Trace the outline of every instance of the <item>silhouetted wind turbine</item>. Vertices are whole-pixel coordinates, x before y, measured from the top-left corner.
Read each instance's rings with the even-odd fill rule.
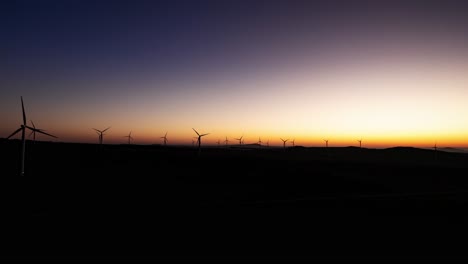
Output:
[[[97,129],[93,128],[97,133],[99,136],[99,144],[102,145],[103,141],[103,135],[106,135],[103,133],[109,129],[111,128],[109,127],[103,130],[102,131]]]
[[[242,140],[243,136],[239,137],[241,138],[234,138],[235,140],[239,140],[239,145],[242,145]]]
[[[357,140],[359,143],[359,148],[362,148],[362,139]]]
[[[328,139],[324,139],[324,140],[326,144],[326,148],[328,148],[328,142],[329,140]]]
[[[280,138],[283,142],[283,146],[285,149],[286,143],[289,139],[283,140],[285,139]]]
[[[29,136],[29,138],[32,134],[33,136],[33,142],[35,142],[36,138],[36,132],[40,131],[41,132],[45,133],[45,130],[36,128],[35,125],[32,120],[30,120],[33,128],[35,129],[33,130],[32,130]]]
[[[198,136],[198,141],[197,139],[198,143],[198,147],[200,151],[201,149],[201,138],[204,136],[209,135],[209,133],[201,134],[200,134],[193,128],[192,128],[194,131]]]
[[[123,137],[127,137],[128,139],[128,144],[131,144],[131,140],[133,140],[133,137],[131,135],[132,131],[130,131],[129,135]]]
[[[160,138],[163,138],[164,142],[165,147],[167,144],[167,140],[168,142],[167,137],[167,131],[166,134],[162,137]]]
[[[227,137],[226,137],[224,142],[225,142],[226,147],[227,146],[229,141]]]
[[[259,136],[259,139],[257,143],[260,145],[262,144],[261,138]]]
[[[295,140],[294,138],[291,142],[293,147],[295,146]]]
[[[44,132],[43,130],[37,129],[34,127],[30,127],[26,125],[26,115],[25,113],[23,100],[21,95],[22,114],[23,116],[23,124],[21,125],[19,129],[18,129],[9,136],[6,138],[8,139],[15,135],[19,132],[21,131],[22,133],[22,138],[21,136],[22,141],[22,145],[20,153],[21,157],[19,158],[21,159],[20,176],[24,176],[24,172],[25,154],[25,148],[26,142],[25,135],[26,129],[29,129],[33,131],[33,132],[37,132],[52,137],[57,138],[57,137],[50,134]]]
[[[220,139],[218,139],[217,144],[219,148],[221,141],[220,143]]]

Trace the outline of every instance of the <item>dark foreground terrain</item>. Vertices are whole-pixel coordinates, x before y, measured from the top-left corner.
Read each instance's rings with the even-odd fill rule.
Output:
[[[176,147],[119,145],[67,144],[63,143],[27,142],[26,177],[18,177],[20,141],[0,141],[3,233],[2,259],[28,260],[49,259],[65,260],[110,259],[137,260],[286,260],[431,260],[468,259],[467,226],[468,154],[441,152],[410,148],[373,149],[343,148],[289,148],[285,150],[269,148],[204,148],[199,156],[194,148]]]

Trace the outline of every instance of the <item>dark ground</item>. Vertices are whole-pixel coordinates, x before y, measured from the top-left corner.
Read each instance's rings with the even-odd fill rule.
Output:
[[[18,177],[19,141],[0,141],[0,153],[2,182],[3,242],[1,258],[20,260],[56,259],[61,260],[115,259],[132,260],[353,260],[468,260],[467,229],[468,154],[439,152],[436,159],[434,151],[410,148],[375,149],[341,148],[309,148],[267,149],[205,148],[199,157],[195,148],[151,146],[104,145],[101,150],[98,145],[36,142],[27,142],[26,177]]]

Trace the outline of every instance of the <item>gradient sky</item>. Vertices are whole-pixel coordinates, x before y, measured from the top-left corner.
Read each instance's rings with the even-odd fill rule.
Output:
[[[356,139],[362,138],[365,147],[413,146],[430,147],[436,142],[441,146],[468,147],[468,1],[242,1],[190,1],[98,1],[71,0],[65,1],[3,1],[0,5],[0,137],[6,137],[21,124],[20,95],[24,98],[28,119],[65,142],[97,142],[98,138],[92,128],[102,129],[112,126],[104,139],[105,143],[125,143],[124,136],[131,130],[137,144],[162,143],[161,136],[168,132],[169,144],[191,144],[194,133],[191,128],[209,134],[203,142],[212,144],[227,137],[234,144],[234,138],[244,135],[246,143],[255,143],[259,137],[273,145],[281,145],[279,137],[296,139],[296,144],[307,146],[322,146],[324,137],[330,139],[330,146],[358,145]]]

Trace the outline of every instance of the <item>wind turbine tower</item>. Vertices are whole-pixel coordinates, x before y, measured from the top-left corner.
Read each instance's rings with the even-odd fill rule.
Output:
[[[235,140],[239,140],[239,145],[242,145],[243,140],[242,142],[242,140],[243,136],[239,137],[241,138],[235,138]]]
[[[40,132],[39,131],[43,133],[45,133],[45,130],[36,128],[35,125],[32,120],[30,120],[33,128],[35,130],[32,130],[29,136],[29,138],[32,134],[33,136],[33,142],[35,142],[36,138],[36,132]]]
[[[203,136],[210,135],[208,134],[210,133],[200,134],[193,128],[192,128],[194,132],[198,135],[198,139],[197,142],[198,140],[198,145],[199,153],[201,150],[201,139]]]
[[[163,139],[164,145],[165,147],[167,144],[167,140],[168,142],[167,137],[167,131],[163,137],[160,137]]]
[[[290,139],[283,140],[285,139],[280,138],[283,142],[283,146],[285,150],[286,147],[286,142]]]
[[[111,128],[109,127],[103,130],[102,131],[97,129],[93,128],[99,136],[99,144],[102,145],[103,141],[103,137],[105,134],[103,133],[109,129]]]
[[[127,136],[123,136],[127,138],[128,138],[128,144],[130,145],[131,144],[131,140],[133,140],[133,137],[131,135],[132,131],[130,131],[130,132]]]
[[[34,132],[35,136],[35,132],[40,133],[54,138],[58,138],[56,136],[46,133],[42,130],[41,129],[37,129],[34,127],[27,126],[26,115],[25,113],[23,99],[21,95],[22,114],[23,116],[23,124],[14,132],[9,136],[6,138],[8,139],[15,135],[19,132],[21,131],[22,133],[22,138],[21,136],[22,144],[20,154],[20,176],[24,176],[25,160],[25,148],[26,142],[25,135],[26,129],[28,129]]]

